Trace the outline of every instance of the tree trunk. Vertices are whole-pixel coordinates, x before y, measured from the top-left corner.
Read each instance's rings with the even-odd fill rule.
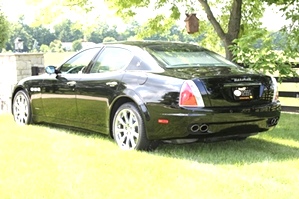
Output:
[[[221,40],[223,43],[225,50],[227,60],[228,59],[232,61],[234,57],[232,53],[229,48],[229,46],[234,45],[233,43],[234,39],[237,39],[240,30],[241,20],[241,16],[242,0],[232,0],[232,4],[230,12],[230,16],[228,26],[228,30],[225,34],[224,30],[216,19],[213,13],[212,12],[207,0],[198,0],[204,9],[207,15],[208,20],[209,20],[218,36]]]
[[[231,44],[233,43],[229,44],[223,44],[225,49],[226,57],[227,59],[232,61],[234,58],[234,56],[232,52],[230,51],[229,46],[233,45]]]

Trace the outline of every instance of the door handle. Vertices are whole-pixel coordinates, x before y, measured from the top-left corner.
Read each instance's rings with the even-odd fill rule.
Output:
[[[75,87],[76,86],[76,82],[74,81],[69,81],[71,82],[67,82],[67,85],[71,87]]]
[[[115,87],[118,83],[114,81],[112,82],[107,82],[106,85],[111,87]]]

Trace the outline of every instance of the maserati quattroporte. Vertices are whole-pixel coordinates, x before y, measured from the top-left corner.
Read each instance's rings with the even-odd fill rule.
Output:
[[[277,84],[275,78],[243,68],[225,59],[221,56],[197,45],[177,42],[147,41],[125,41],[127,42],[104,43],[82,50],[59,66],[49,66],[45,68],[46,73],[38,76],[34,76],[21,80],[15,87],[12,94],[12,111],[15,121],[20,124],[41,123],[50,123],[80,128],[105,134],[111,136],[122,149],[148,150],[158,142],[185,143],[200,141],[211,141],[235,139],[241,140],[261,132],[267,131],[276,126],[280,116],[281,107],[278,98]]]

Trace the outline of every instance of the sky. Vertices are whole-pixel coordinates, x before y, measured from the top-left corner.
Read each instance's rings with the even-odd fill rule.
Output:
[[[269,8],[268,6],[265,12],[262,21],[265,27],[267,27],[268,30],[272,31],[276,31],[280,29],[280,28],[288,23],[282,16],[282,14],[277,7],[271,6]]]
[[[10,21],[17,21],[21,15],[24,15],[28,23],[34,20],[34,13],[38,12],[39,9],[38,6],[32,6],[26,5],[26,0],[0,0],[0,5],[2,9],[7,16]],[[94,0],[94,4],[96,8],[95,10],[87,15],[85,14],[84,21],[93,21],[94,17],[99,15],[106,18],[111,23],[117,25],[122,24],[122,20],[114,15],[113,11],[108,9],[103,2],[103,0]],[[279,13],[277,8],[273,7],[267,7],[265,14],[262,20],[265,27],[270,31],[276,31],[280,29],[284,25],[287,23],[283,18],[281,13]],[[147,18],[149,18],[152,14],[152,12],[147,10],[143,10],[141,14],[137,15],[140,23],[145,22]],[[74,14],[72,19],[77,20],[83,19],[81,15],[77,15],[77,19]],[[48,1],[42,1],[45,2],[50,2]]]

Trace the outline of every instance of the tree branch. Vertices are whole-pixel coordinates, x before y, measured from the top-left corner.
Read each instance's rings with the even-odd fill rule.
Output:
[[[227,35],[229,40],[231,41],[236,38],[238,38],[239,30],[240,32],[241,16],[242,0],[233,0],[233,4],[232,5],[230,17],[228,27],[228,31]]]
[[[200,4],[201,4],[205,11],[207,15],[207,17],[210,22],[214,28],[214,29],[219,37],[220,37],[222,41],[226,43],[225,41],[226,39],[226,35],[221,26],[214,16],[208,3],[207,0],[198,0]]]

